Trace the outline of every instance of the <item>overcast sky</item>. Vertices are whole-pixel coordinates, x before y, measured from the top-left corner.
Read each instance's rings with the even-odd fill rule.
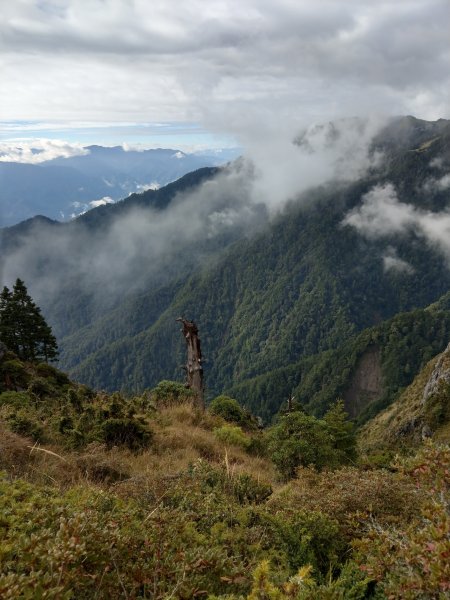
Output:
[[[230,134],[240,143],[249,135],[264,135],[280,126],[292,131],[306,122],[367,113],[409,114],[428,119],[450,116],[450,0],[256,0],[2,0],[0,28],[0,120],[54,122],[127,123],[195,123],[216,135]],[[24,134],[20,127],[9,136]]]

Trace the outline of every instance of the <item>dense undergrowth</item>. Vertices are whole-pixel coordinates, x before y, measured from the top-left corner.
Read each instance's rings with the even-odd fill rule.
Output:
[[[261,431],[256,421],[232,399],[220,396],[205,413],[194,409],[189,394],[180,384],[165,382],[136,398],[98,393],[73,383],[51,366],[26,364],[8,354],[0,364],[0,597],[7,599],[176,598],[281,599],[446,598],[449,592],[450,525],[449,521],[450,453],[448,447],[424,446],[417,455],[395,460],[384,470],[365,463],[356,456],[353,432],[339,403],[320,421],[299,410],[281,416],[271,430]]]

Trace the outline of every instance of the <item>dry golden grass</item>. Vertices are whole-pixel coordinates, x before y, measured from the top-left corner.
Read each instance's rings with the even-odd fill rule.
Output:
[[[128,463],[131,476],[143,476],[149,481],[156,481],[162,478],[173,477],[185,471],[191,465],[199,459],[205,459],[216,465],[227,465],[231,475],[245,472],[260,480],[274,484],[276,480],[276,474],[273,464],[265,458],[250,455],[241,448],[234,446],[227,446],[214,435],[214,429],[223,425],[224,421],[219,417],[212,415],[206,411],[202,412],[195,410],[189,403],[185,403],[160,410],[151,424],[154,434],[152,446],[149,450],[137,455],[128,454]]]
[[[161,408],[148,422],[153,432],[152,445],[142,453],[134,453],[127,449],[116,447],[109,449],[104,444],[94,443],[79,451],[68,451],[56,446],[34,445],[32,441],[12,433],[5,427],[0,428],[0,467],[14,476],[20,476],[38,483],[53,483],[64,488],[79,484],[106,487],[113,486],[124,493],[148,493],[155,497],[164,492],[166,484],[186,472],[191,465],[200,459],[226,467],[231,478],[234,474],[246,473],[261,481],[276,485],[276,472],[271,462],[267,459],[249,454],[240,447],[226,445],[215,437],[214,429],[223,425],[224,421],[219,417],[196,410],[188,403]]]
[[[83,474],[77,466],[75,455],[64,453],[60,448],[47,446],[43,447],[35,443],[27,437],[21,436],[12,432],[0,420],[0,470],[6,471],[9,475],[26,479],[39,483],[47,483],[51,482],[65,487],[84,480]]]
[[[30,464],[34,462],[34,457],[30,457],[30,450],[31,440],[16,434],[7,429],[4,424],[0,420],[0,469],[6,471],[15,476],[21,476],[26,472]]]

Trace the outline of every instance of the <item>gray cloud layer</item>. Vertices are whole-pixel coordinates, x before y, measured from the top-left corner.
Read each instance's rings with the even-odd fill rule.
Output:
[[[374,2],[370,0],[325,0],[314,3],[304,0],[189,0],[182,3],[168,0],[89,0],[17,0],[3,3],[0,30],[0,48],[2,79],[1,114],[4,119],[30,118],[149,119],[206,119],[211,126],[221,128],[238,124],[242,109],[248,114],[253,110],[260,124],[275,115],[279,121],[301,115],[302,121],[373,111],[402,113],[409,112],[425,118],[448,117],[450,80],[450,57],[448,35],[448,0],[395,0]]]

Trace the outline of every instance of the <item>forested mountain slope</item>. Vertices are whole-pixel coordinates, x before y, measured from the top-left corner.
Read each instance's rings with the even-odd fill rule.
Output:
[[[234,386],[226,391],[231,395],[240,398],[245,405],[258,407],[261,414],[268,419],[281,406],[285,408],[289,394],[309,412],[321,416],[336,398],[342,398],[350,415],[360,422],[366,421],[392,402],[412,381],[414,377],[427,363],[434,356],[444,349],[450,337],[450,311],[440,310],[434,307],[399,314],[344,341],[339,347],[317,354],[303,357],[297,362],[250,379]]]
[[[298,387],[297,393],[310,408],[320,413],[334,394],[346,392],[342,381],[327,395],[317,383],[330,359],[323,353],[342,347],[348,340],[360,348],[356,334],[404,311],[417,311],[399,319],[407,340],[414,340],[409,328],[419,327],[417,357],[409,363],[410,376],[391,376],[388,395],[375,399],[382,404],[391,401],[397,388],[407,384],[430,352],[440,352],[447,341],[447,314],[432,321],[433,341],[427,333],[429,315],[416,310],[434,303],[450,289],[450,281],[445,242],[430,225],[445,216],[449,198],[448,175],[450,171],[450,123],[441,120],[432,124],[409,117],[393,121],[374,141],[372,150],[383,154],[362,177],[351,183],[333,182],[303,193],[263,226],[264,208],[252,205],[251,217],[243,220],[243,192],[247,179],[241,175],[219,200],[216,190],[226,181],[219,172],[210,185],[197,188],[203,210],[183,213],[181,232],[196,218],[203,224],[175,250],[162,252],[157,278],[152,271],[152,256],[129,264],[131,284],[111,303],[91,299],[89,286],[80,286],[81,295],[72,293],[80,280],[74,277],[70,290],[59,289],[46,314],[60,336],[61,364],[74,377],[98,388],[140,390],[165,378],[181,378],[183,344],[174,318],[183,315],[197,321],[201,335],[208,389],[210,395],[227,388],[267,418],[277,410],[285,394]],[[211,223],[225,223],[234,210],[241,230],[232,225],[211,236]],[[97,211],[85,215],[94,238],[102,228]],[[389,339],[391,324],[385,324],[377,335]],[[393,348],[401,347],[401,328]],[[201,262],[191,260],[191,253],[203,256]],[[159,213],[170,215],[171,202]],[[264,386],[255,385],[254,377],[263,378]],[[359,402],[355,415],[369,403]],[[106,217],[111,207],[101,207]],[[387,370],[386,356],[380,368]],[[251,227],[257,215],[258,228]],[[314,373],[320,373],[315,384]]]

